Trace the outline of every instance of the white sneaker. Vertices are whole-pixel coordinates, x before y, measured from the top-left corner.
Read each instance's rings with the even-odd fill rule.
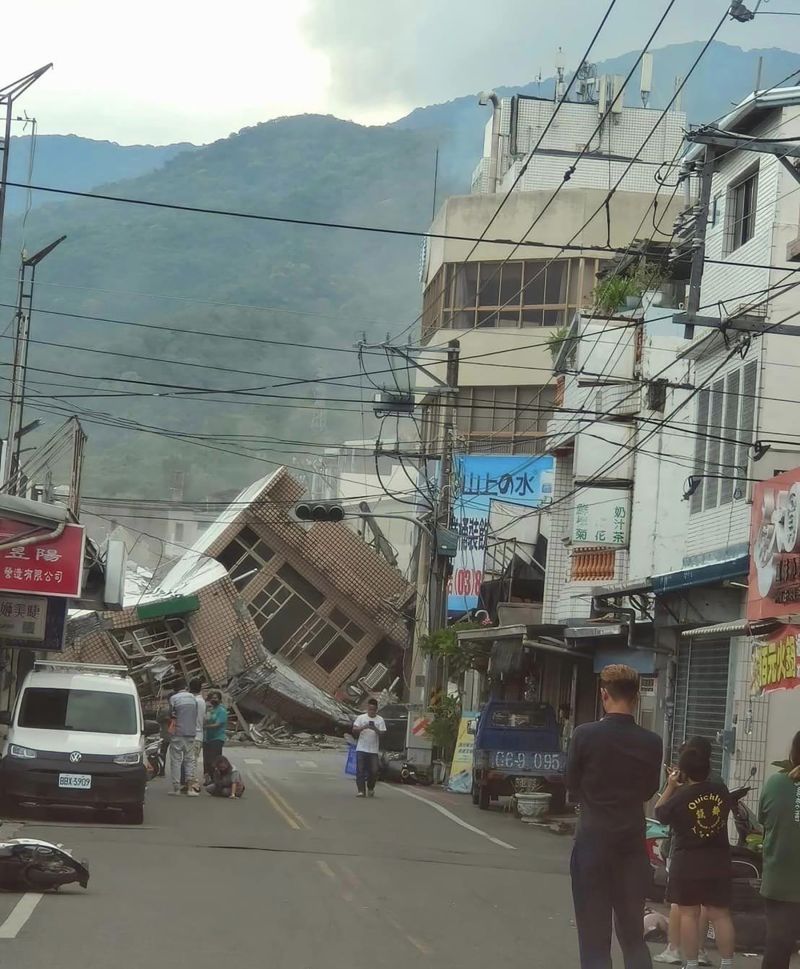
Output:
[[[373,798],[375,795],[375,791],[373,790],[368,790],[367,795],[368,798]]]
[[[181,796],[182,792],[180,788],[172,788],[174,789],[168,792],[168,796]]]
[[[653,961],[675,965],[683,965],[683,960],[679,951],[679,950],[671,945],[667,945],[663,952],[653,956]]]
[[[200,791],[197,790],[193,788],[187,791],[187,796],[190,797],[200,797]]]
[[[363,798],[366,796],[365,793],[361,792],[358,792],[356,795],[357,798]]]
[[[705,949],[700,949],[698,953],[698,966],[712,966],[712,962],[707,953]]]

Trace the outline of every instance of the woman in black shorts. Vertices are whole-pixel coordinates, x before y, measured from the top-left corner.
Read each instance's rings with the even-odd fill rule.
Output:
[[[730,810],[730,795],[726,786],[720,782],[709,781],[710,761],[708,750],[689,746],[682,751],[677,769],[669,772],[668,783],[655,808],[656,817],[661,823],[670,825],[675,833],[667,890],[667,901],[679,906],[681,913],[681,950],[687,969],[696,969],[699,949],[698,924],[701,906],[705,907],[709,920],[714,925],[717,948],[722,958],[721,969],[731,969],[734,951],[734,929],[730,914],[731,881],[730,866],[730,849],[727,832],[727,823]]]

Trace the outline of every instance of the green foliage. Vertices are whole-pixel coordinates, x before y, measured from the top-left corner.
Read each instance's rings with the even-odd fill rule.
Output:
[[[648,263],[643,263],[632,273],[624,275],[613,274],[599,283],[592,293],[596,310],[610,316],[618,312],[625,304],[628,297],[633,297],[640,301],[644,293],[650,290],[658,288],[663,280],[663,273],[659,267]]]
[[[449,763],[452,758],[455,748],[461,716],[461,701],[459,697],[439,694],[432,703],[431,707],[434,717],[426,732],[433,742],[434,746],[438,748],[442,759]]]
[[[466,671],[480,665],[485,653],[486,648],[485,644],[465,642],[459,643],[458,638],[458,633],[472,629],[480,628],[480,624],[463,622],[436,631],[420,640],[420,649],[433,657],[446,660],[449,675],[456,680]]]

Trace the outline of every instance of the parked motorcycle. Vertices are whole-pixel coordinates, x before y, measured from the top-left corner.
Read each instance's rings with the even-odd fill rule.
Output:
[[[77,883],[86,889],[90,877],[87,861],[77,861],[63,846],[35,839],[21,838],[0,842],[0,889],[8,891],[25,891],[42,892],[55,891],[63,885]]]
[[[165,775],[165,766],[164,743],[160,735],[156,735],[146,739],[145,746],[145,765],[148,781],[156,777],[161,777]]]

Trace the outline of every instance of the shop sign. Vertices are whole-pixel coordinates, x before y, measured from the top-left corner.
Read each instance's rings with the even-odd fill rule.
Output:
[[[766,694],[781,690],[800,688],[800,627],[786,626],[779,631],[756,641],[753,651],[752,661],[753,669],[753,692],[757,694]]]
[[[453,504],[454,520],[459,539],[448,591],[448,608],[450,612],[465,612],[477,608],[483,577],[486,551],[489,540],[489,524],[491,505],[493,501],[530,508],[542,506],[553,499],[553,457],[467,455],[456,459],[458,493]]]
[[[785,617],[800,611],[800,467],[758,483],[755,487],[752,506],[750,544],[751,558],[746,616],[750,620]]]
[[[628,545],[629,533],[631,494],[627,489],[586,488],[581,490],[574,507],[572,538],[573,544],[599,545],[619,547]]]
[[[447,786],[447,790],[456,793],[470,793],[472,788],[473,756],[476,726],[479,714],[475,712],[463,712],[460,721],[458,735]]]
[[[0,550],[0,591],[5,592],[72,598],[80,598],[81,591],[85,536],[83,525],[67,524],[62,534],[55,539],[16,546],[9,545],[9,540],[19,536],[30,536],[34,528],[29,524],[12,520],[0,520],[0,544],[9,546]]]
[[[0,592],[0,643],[1,647],[24,648],[46,651],[59,651],[63,649],[67,607],[67,599],[60,597],[39,597],[27,595],[17,595]]]

